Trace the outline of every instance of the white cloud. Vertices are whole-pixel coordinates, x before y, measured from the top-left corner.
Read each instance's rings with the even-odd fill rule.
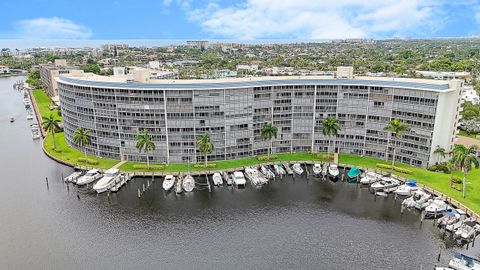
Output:
[[[245,0],[240,4],[223,8],[214,2],[203,8],[188,11],[190,20],[199,22],[204,31],[220,36],[238,39],[279,38],[322,39],[370,37],[378,38],[383,37],[421,35],[426,36],[430,35],[441,28],[447,20],[448,15],[443,12],[444,5],[452,4],[445,0],[301,0]],[[466,5],[471,4],[473,0],[463,0],[455,3],[455,5]]]
[[[92,31],[90,28],[77,24],[70,20],[56,17],[50,18],[39,18],[27,20],[24,20],[16,22],[17,34],[19,38],[38,39],[89,39],[92,35]]]

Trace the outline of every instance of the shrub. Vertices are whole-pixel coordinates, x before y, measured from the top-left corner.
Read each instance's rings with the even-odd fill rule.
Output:
[[[332,162],[334,160],[334,156],[333,154],[329,155],[325,153],[318,153],[312,152],[311,154],[316,158],[322,161],[328,162]]]
[[[198,164],[193,164],[193,167],[196,168],[204,169],[211,168],[215,168],[217,165],[213,163],[210,163],[206,165],[204,164],[200,164],[196,163]]]
[[[99,163],[99,161],[92,159],[79,158],[77,161],[83,163],[85,163],[91,165],[98,165]]]
[[[446,163],[439,163],[441,164],[433,165],[427,168],[427,170],[437,172],[442,172],[446,174],[450,174],[451,172],[447,166]]]
[[[376,167],[383,169],[392,170],[401,173],[407,174],[411,174],[413,172],[409,170],[404,168],[398,167],[394,167],[390,165],[384,164],[376,164]]]
[[[461,179],[457,177],[453,177],[452,182],[454,184],[462,184],[462,179]]]
[[[134,169],[145,170],[162,170],[166,167],[163,165],[148,165],[148,166],[145,164],[136,164],[132,166]]]
[[[258,157],[257,155],[257,160],[262,161],[269,161],[277,159],[279,157],[276,155],[259,155]]]
[[[427,167],[428,172],[429,171],[437,172],[436,171],[438,170],[438,166],[437,165],[433,165],[429,167]]]

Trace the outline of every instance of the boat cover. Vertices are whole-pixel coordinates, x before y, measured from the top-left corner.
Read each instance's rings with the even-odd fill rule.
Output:
[[[360,169],[356,168],[357,167],[353,167],[349,170],[348,175],[348,177],[353,178],[357,177],[361,173]]]

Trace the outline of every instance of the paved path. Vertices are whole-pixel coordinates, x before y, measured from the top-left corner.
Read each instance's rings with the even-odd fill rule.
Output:
[[[112,167],[113,169],[117,169],[128,161],[125,160],[123,161],[121,161]]]
[[[457,140],[456,138],[455,143],[463,145],[468,147],[472,145],[477,145],[480,149],[480,140],[469,137],[463,136],[457,136]]]

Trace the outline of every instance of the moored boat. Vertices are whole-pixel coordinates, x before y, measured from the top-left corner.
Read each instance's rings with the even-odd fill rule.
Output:
[[[360,183],[364,185],[370,185],[380,180],[381,179],[381,175],[374,172],[367,172],[364,177],[363,176],[360,180]]]
[[[328,173],[332,178],[336,179],[339,175],[339,170],[337,165],[335,164],[330,164],[328,167]]]
[[[120,173],[119,169],[113,168],[106,170],[104,175],[93,187],[93,189],[97,191],[97,193],[101,193],[106,191],[111,188],[116,181],[119,177]]]
[[[347,181],[350,182],[354,182],[358,181],[358,178],[362,172],[361,171],[361,170],[356,167],[353,167],[348,171],[347,176],[348,176]]]
[[[413,193],[410,197],[406,199],[402,202],[402,206],[404,206],[410,208],[415,208],[419,210],[422,210],[431,203],[430,202],[432,195],[420,189],[419,189]]]
[[[190,175],[188,175],[184,177],[182,184],[183,188],[185,192],[192,192],[195,187],[195,182],[194,178]]]
[[[222,175],[221,177],[220,173],[216,172],[217,173],[214,173],[212,177],[214,185],[216,186],[220,186],[223,185]]]
[[[448,266],[452,269],[459,270],[479,270],[480,268],[480,262],[479,260],[474,258],[457,252],[450,261]]]
[[[322,172],[322,168],[321,164],[315,163],[312,168],[312,170],[315,176],[319,176]]]
[[[451,210],[451,207],[444,201],[438,198],[435,198],[425,209],[425,218],[438,218],[443,216],[446,211]]]
[[[394,192],[396,194],[400,196],[409,196],[413,194],[418,188],[416,180],[407,180],[404,184],[398,187]]]
[[[169,191],[174,185],[175,181],[175,177],[172,175],[167,175],[164,180],[162,184],[162,186],[165,191]]]
[[[82,172],[80,171],[76,171],[64,178],[64,182],[69,183],[69,182],[73,182],[74,180],[76,181],[82,174]]]
[[[233,180],[236,186],[245,186],[246,182],[245,178],[243,173],[239,171],[235,171],[233,174]]]
[[[369,188],[375,191],[381,189],[385,192],[389,193],[390,192],[396,189],[397,187],[400,183],[399,181],[393,178],[389,177],[382,177],[382,179],[381,180],[374,183]]]
[[[178,194],[182,193],[183,189],[182,184],[182,180],[183,180],[181,176],[177,177],[177,180],[175,186],[175,193]]]
[[[301,175],[304,171],[300,164],[299,163],[295,163],[292,167],[292,169],[296,174]]]
[[[227,172],[223,171],[222,174],[222,175],[228,186],[231,186],[233,183],[233,181]]]
[[[467,220],[456,230],[454,235],[456,238],[460,238],[463,240],[470,240],[474,238],[480,230],[480,225],[475,222],[476,221],[471,220]]]
[[[77,184],[78,185],[85,185],[93,182],[101,178],[102,178],[102,173],[97,169],[90,169],[86,174],[82,176],[72,180],[72,182]]]

